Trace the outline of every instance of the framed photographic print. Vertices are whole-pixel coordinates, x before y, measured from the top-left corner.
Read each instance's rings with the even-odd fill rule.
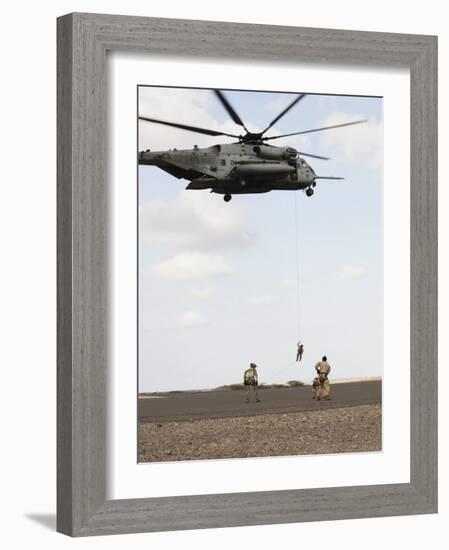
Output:
[[[156,461],[373,451],[381,451],[381,380],[383,355],[382,294],[382,97],[322,95],[138,86],[139,137],[139,290],[139,461]],[[345,159],[337,165],[346,177],[328,175],[329,158],[318,154],[320,147]],[[255,119],[270,116],[265,129],[256,126]],[[181,123],[153,118],[164,115],[172,120],[182,116]],[[253,120],[243,120],[237,112],[246,112]],[[312,127],[319,119],[321,128]]]
[[[436,512],[437,503],[436,360],[437,235],[436,230],[436,37],[85,14],[71,14],[58,19],[58,531],[74,536],[267,524]]]

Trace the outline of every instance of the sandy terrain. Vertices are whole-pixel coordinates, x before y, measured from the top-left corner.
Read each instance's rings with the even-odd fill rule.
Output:
[[[205,459],[272,456],[377,451],[381,450],[381,404],[372,404],[338,408],[299,412],[266,414],[238,417],[190,419],[178,421],[141,422],[139,426],[139,462]]]

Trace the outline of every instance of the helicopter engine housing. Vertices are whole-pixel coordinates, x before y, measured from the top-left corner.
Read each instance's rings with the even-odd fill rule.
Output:
[[[296,157],[298,153],[295,148],[289,147],[274,147],[261,144],[263,145],[257,145],[253,147],[254,152],[261,158],[269,160],[285,160]]]

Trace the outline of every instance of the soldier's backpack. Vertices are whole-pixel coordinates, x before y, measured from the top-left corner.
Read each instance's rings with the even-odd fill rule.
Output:
[[[248,371],[245,371],[244,378],[244,385],[257,385],[257,381],[255,376],[253,372],[252,372],[250,368]]]

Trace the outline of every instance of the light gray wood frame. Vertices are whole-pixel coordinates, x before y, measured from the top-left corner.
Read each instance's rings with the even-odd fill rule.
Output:
[[[430,513],[437,512],[437,59],[437,37],[428,36],[363,32],[75,13],[58,18],[58,442],[57,531],[74,536],[206,528]],[[107,50],[131,50],[150,53],[234,59],[244,58],[273,61],[342,63],[409,67],[411,78],[411,445],[411,483],[365,486],[120,500],[106,500],[106,387],[108,363],[107,344],[108,309],[107,294],[108,191],[106,168],[106,54]]]

